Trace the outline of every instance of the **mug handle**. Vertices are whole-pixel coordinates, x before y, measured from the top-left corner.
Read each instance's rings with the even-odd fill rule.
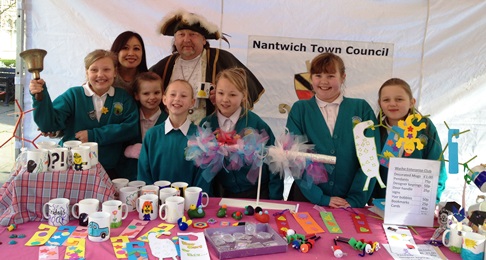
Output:
[[[159,209],[159,216],[162,220],[166,220],[167,219],[167,215],[168,215],[166,211],[167,211],[166,209],[164,210],[164,208],[167,208],[167,204],[162,204],[160,208]],[[162,214],[163,210],[165,213],[165,215],[163,218]]]
[[[442,242],[444,246],[449,247],[451,246],[449,244],[445,242],[446,234],[450,233],[450,229],[448,229],[444,231],[442,238]],[[448,241],[449,243],[450,241],[450,237]]]
[[[209,202],[209,197],[207,193],[205,192],[200,193],[202,194],[201,199],[201,205],[204,207],[208,206]],[[203,204],[202,202],[202,198],[205,197],[207,198],[206,203],[207,204]]]
[[[42,211],[44,218],[49,219],[49,216],[46,212],[46,206],[49,207],[50,207],[50,204],[49,203],[45,203],[43,206]]]
[[[71,211],[71,212],[74,218],[79,219],[79,214],[78,216],[75,209],[77,205],[78,209],[79,212],[79,205],[80,204],[76,203],[72,206]]]
[[[128,215],[128,208],[127,204],[123,203],[122,205],[122,209],[121,209],[122,211],[122,220],[126,219],[126,218]],[[125,208],[125,212],[124,210],[123,212],[123,208]],[[124,215],[123,213],[124,212]]]

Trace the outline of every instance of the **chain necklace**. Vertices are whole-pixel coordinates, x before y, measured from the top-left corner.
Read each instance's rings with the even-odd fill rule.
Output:
[[[200,54],[199,58],[197,60],[191,73],[187,79],[185,77],[183,68],[182,63],[181,61],[180,66],[182,74],[183,78],[183,79],[189,82],[189,80],[190,80],[198,65],[200,60],[201,60],[202,54]]]

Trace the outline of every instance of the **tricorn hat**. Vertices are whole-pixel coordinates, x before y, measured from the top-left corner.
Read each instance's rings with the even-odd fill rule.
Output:
[[[210,22],[205,18],[199,15],[194,13],[190,13],[181,9],[170,13],[164,17],[161,23],[160,29],[160,33],[167,36],[173,36],[178,30],[187,29],[197,32],[204,36],[207,39],[216,39],[214,40],[222,39],[226,41],[226,39],[219,30],[218,26]]]

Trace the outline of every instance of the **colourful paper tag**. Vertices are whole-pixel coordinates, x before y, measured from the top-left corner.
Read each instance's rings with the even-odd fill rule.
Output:
[[[79,226],[70,234],[69,238],[87,238],[88,233],[88,229],[87,227]]]
[[[292,213],[292,214],[298,223],[304,230],[307,234],[312,234],[321,233],[325,232],[316,222],[308,212],[295,212],[297,213]]]
[[[284,214],[280,214],[275,216],[275,220],[277,225],[278,231],[282,236],[286,236],[287,231],[290,227],[287,220],[286,216]]]
[[[63,244],[76,228],[76,226],[60,226],[54,233],[46,244],[46,245],[51,246],[62,246]]]
[[[128,237],[126,236],[119,236],[117,237],[110,237],[114,251],[116,257],[120,259],[121,258],[128,258],[126,248],[126,243],[128,243],[130,242]]]
[[[372,233],[367,220],[364,214],[358,214],[352,213],[351,216],[357,232],[360,233]]]
[[[148,221],[137,220],[135,219],[130,223],[120,235],[121,236],[126,236],[129,238],[135,238],[148,223]]]
[[[330,212],[320,212],[320,215],[323,221],[330,233],[342,233],[342,231],[338,224],[337,223],[332,213]]]
[[[144,244],[146,243],[140,242],[130,242],[126,244],[126,249],[128,257],[128,260],[148,260],[148,255],[146,249],[144,248]]]
[[[50,238],[56,230],[57,229],[56,227],[44,224],[40,224],[38,228],[39,229],[31,238],[25,245],[28,246],[37,246],[44,245]]]
[[[55,260],[59,259],[58,251],[58,247],[56,246],[40,246],[39,249],[39,260],[46,260],[55,259]]]
[[[64,259],[84,259],[85,255],[85,251],[86,239],[82,238],[68,238],[66,242],[65,241],[66,247],[65,255]]]
[[[153,232],[156,233],[156,237],[158,237],[162,235],[169,235],[171,234],[169,230],[170,230],[176,225],[170,224],[162,223],[158,225],[159,226],[153,228],[147,232],[143,235],[137,238],[137,240],[145,242],[148,242],[148,234]]]

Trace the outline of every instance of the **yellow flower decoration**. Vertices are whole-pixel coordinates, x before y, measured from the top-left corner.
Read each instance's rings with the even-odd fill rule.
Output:
[[[107,107],[102,107],[101,112],[103,114],[107,114],[109,111]]]

